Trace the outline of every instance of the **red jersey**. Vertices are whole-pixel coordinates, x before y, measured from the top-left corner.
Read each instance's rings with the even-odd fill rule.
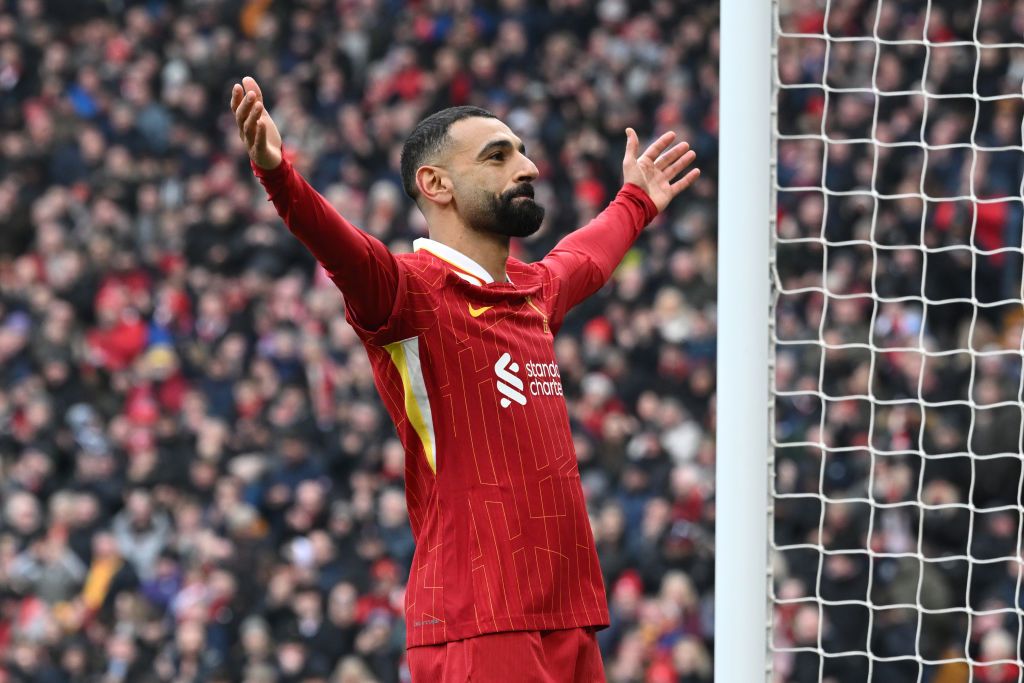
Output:
[[[406,592],[407,647],[446,642],[493,632],[603,626],[609,623],[605,592],[580,480],[553,342],[567,310],[602,286],[643,227],[658,213],[642,189],[627,184],[608,208],[590,224],[566,237],[540,262],[528,264],[510,257],[506,263],[507,282],[494,282],[486,270],[460,252],[428,239],[417,240],[413,254],[392,255],[382,243],[349,224],[285,162],[272,172],[256,171],[291,231],[308,246],[346,297],[346,316],[361,338],[372,362],[376,385],[406,449],[406,497],[416,547]]]

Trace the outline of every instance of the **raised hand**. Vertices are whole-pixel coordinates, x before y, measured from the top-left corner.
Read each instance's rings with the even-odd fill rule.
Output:
[[[275,168],[282,162],[282,138],[275,124],[265,108],[262,92],[254,79],[250,77],[244,77],[241,84],[235,84],[232,89],[231,100],[231,108],[234,114],[240,137],[246,146],[249,156],[256,165],[267,170]]]
[[[694,183],[700,174],[699,169],[693,169],[676,182],[671,181],[691,164],[696,156],[686,141],[668,148],[675,136],[675,132],[667,132],[650,145],[644,153],[638,157],[639,141],[636,132],[631,128],[626,128],[627,141],[623,165],[624,182],[636,184],[645,191],[657,207],[659,212],[663,211],[675,197]]]

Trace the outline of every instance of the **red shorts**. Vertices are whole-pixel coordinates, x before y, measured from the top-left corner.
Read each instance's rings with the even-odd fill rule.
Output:
[[[543,631],[518,631],[487,634],[463,640],[434,645],[413,647],[408,650],[407,659],[413,683],[604,683],[605,677],[602,661],[593,628],[575,628],[570,629]]]

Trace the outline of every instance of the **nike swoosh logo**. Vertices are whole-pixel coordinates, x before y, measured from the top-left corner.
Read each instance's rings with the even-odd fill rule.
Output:
[[[478,308],[474,308],[470,303],[469,307],[469,311],[470,315],[474,318],[478,317],[488,310],[494,307],[492,306],[485,306]]]

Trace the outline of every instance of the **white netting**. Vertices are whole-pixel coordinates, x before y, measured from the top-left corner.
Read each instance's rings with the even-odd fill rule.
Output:
[[[773,583],[774,634],[770,648],[775,681],[898,682],[930,683],[1022,681],[1022,436],[1024,432],[1024,291],[1021,279],[1024,40],[1024,2],[981,0],[911,1],[777,0],[774,16],[774,179],[777,214],[773,244]]]

